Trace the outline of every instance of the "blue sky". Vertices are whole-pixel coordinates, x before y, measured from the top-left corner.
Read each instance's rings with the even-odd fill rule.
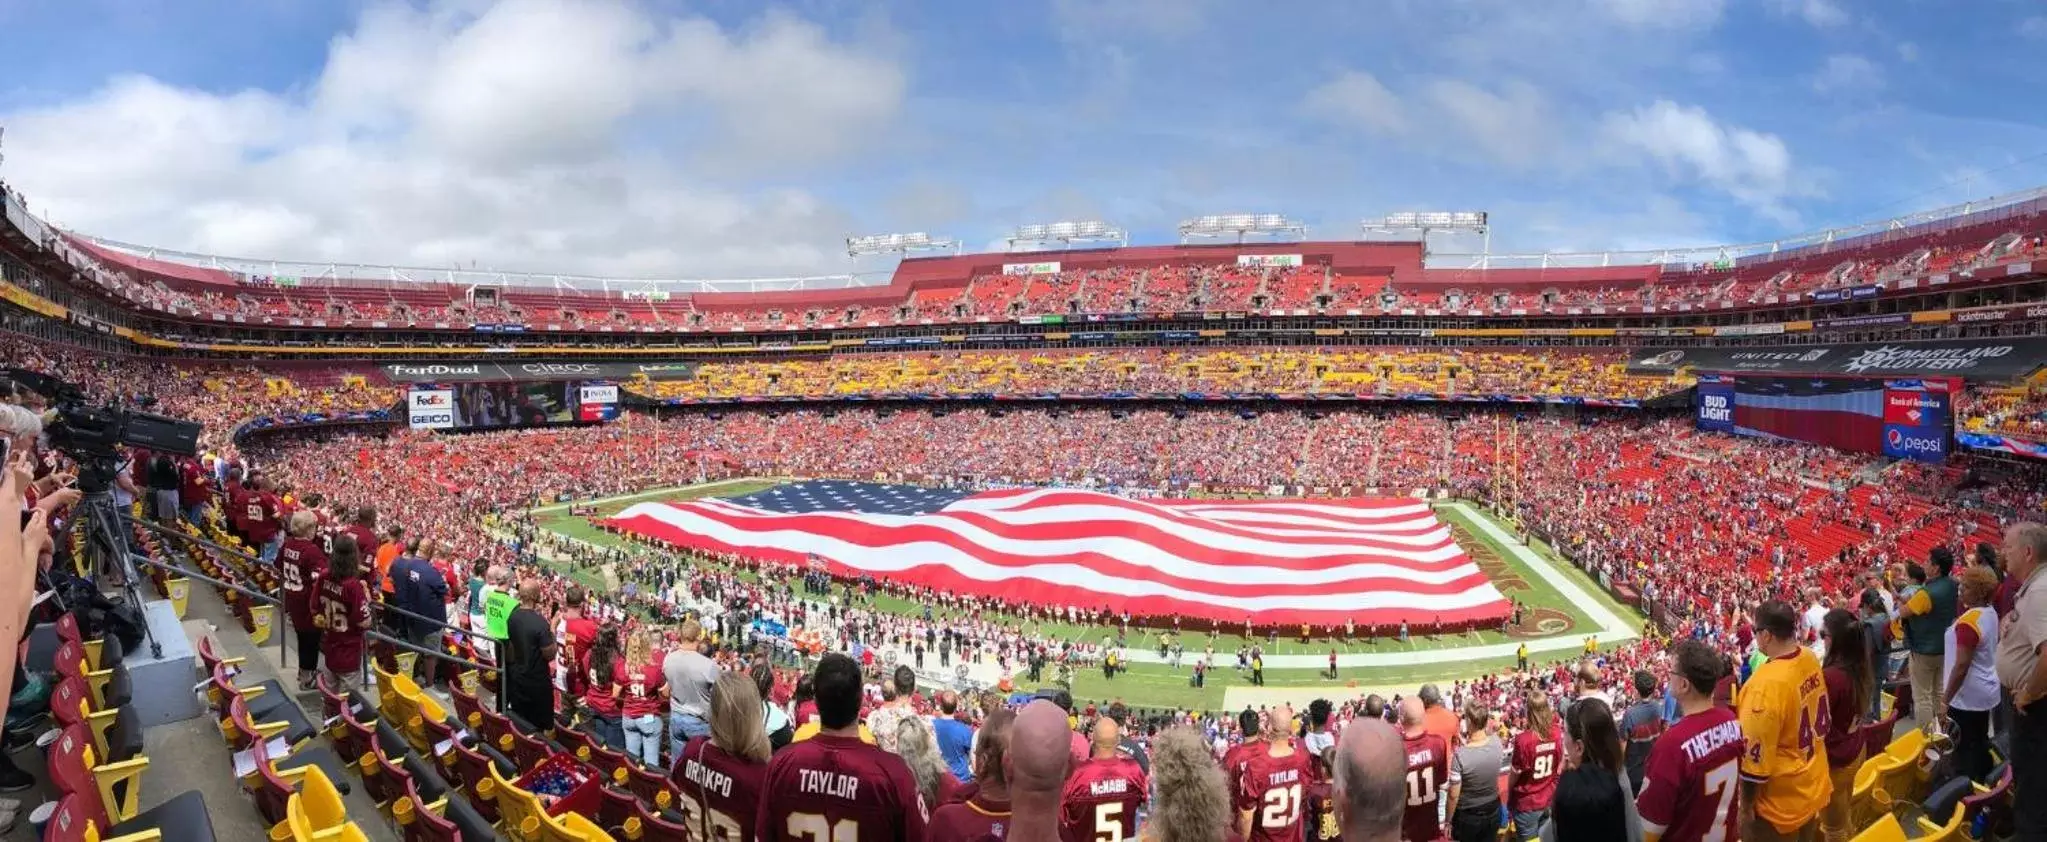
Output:
[[[786,4],[531,0],[353,4],[273,0],[0,0],[9,71],[0,75],[1,175],[60,225],[121,240],[226,255],[667,277],[737,277],[845,272],[844,235],[926,230],[984,248],[1019,223],[1098,218],[1127,227],[1138,242],[1167,242],[1178,219],[1211,212],[1279,212],[1303,219],[1318,238],[1354,237],[1359,219],[1401,209],[1491,210],[1496,251],[1627,249],[1763,240],[2047,184],[2047,126],[2032,115],[2047,9],[2021,0],[1522,0],[1243,3],[1178,0],[875,4],[816,0]]]

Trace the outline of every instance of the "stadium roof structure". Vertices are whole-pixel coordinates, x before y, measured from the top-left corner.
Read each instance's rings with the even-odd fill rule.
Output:
[[[1343,241],[1272,240],[1210,244],[1073,248],[1097,238],[1116,244],[1124,230],[1104,223],[1066,223],[1076,236],[1053,236],[1052,226],[1026,226],[1024,231],[1068,247],[1027,252],[1037,262],[1064,259],[1090,264],[1121,261],[1215,260],[1237,255],[1296,253],[1369,253],[1385,267],[1406,270],[1426,269],[1439,279],[1464,278],[1491,283],[1491,273],[1503,270],[1587,270],[1585,281],[1655,278],[1659,273],[1737,267],[1937,233],[2012,218],[2047,213],[2047,186],[1911,214],[1761,242],[1629,251],[1477,253],[1427,250],[1423,243],[1426,225],[1404,239]],[[452,287],[503,287],[591,294],[747,294],[840,291],[834,298],[881,290],[909,277],[930,276],[925,267],[942,262],[952,266],[995,267],[1020,256],[1018,252],[913,257],[894,237],[916,237],[918,246],[956,247],[955,241],[920,235],[892,235],[887,248],[866,238],[848,238],[849,251],[902,251],[906,255],[893,270],[807,276],[729,279],[611,278],[572,274],[258,259],[212,255],[122,242],[58,229],[32,216],[9,195],[5,209],[9,220],[40,243],[59,234],[78,250],[113,263],[192,283],[224,285],[255,277],[294,286]],[[1202,234],[1227,233],[1236,218],[1205,217],[1187,221]],[[1277,231],[1305,231],[1304,225],[1270,213],[1262,224],[1257,215],[1237,215]],[[1526,272],[1505,272],[1496,281],[1515,284]],[[1381,228],[1406,226],[1402,214],[1393,214]],[[1481,216],[1479,225],[1492,226],[1498,221]]]

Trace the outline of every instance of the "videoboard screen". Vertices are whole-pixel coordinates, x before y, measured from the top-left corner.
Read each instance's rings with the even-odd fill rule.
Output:
[[[1955,378],[1882,379],[1876,378],[1801,377],[1711,374],[1699,376],[1694,405],[1697,429],[1808,442],[1838,449],[1939,463],[1948,456],[1952,429],[1951,395],[1958,386]]]
[[[408,421],[412,428],[463,430],[541,426],[611,420],[617,416],[618,389],[615,384],[598,381],[537,381],[533,382],[473,382],[443,385],[421,384],[410,387],[407,394]]]

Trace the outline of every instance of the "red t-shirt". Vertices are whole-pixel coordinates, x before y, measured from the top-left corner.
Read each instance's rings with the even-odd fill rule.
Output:
[[[1235,807],[1238,812],[1252,811],[1252,831],[1247,842],[1298,842],[1302,838],[1301,825],[1305,811],[1305,789],[1313,779],[1311,760],[1305,751],[1297,749],[1287,756],[1275,757],[1270,754],[1270,745],[1266,743],[1265,750],[1251,754],[1244,762]]]
[[[308,539],[290,538],[283,543],[278,556],[278,569],[283,591],[283,601],[287,617],[295,628],[312,629],[313,595],[319,578],[325,575],[328,565],[327,555],[317,543]]]
[[[1134,759],[1120,755],[1112,758],[1093,758],[1076,768],[1068,777],[1061,799],[1060,833],[1065,842],[1086,842],[1100,838],[1135,839],[1137,813],[1148,795],[1148,778]]]
[[[209,497],[207,475],[197,462],[186,461],[181,467],[180,505],[188,508],[205,503]]]
[[[1738,839],[1739,765],[1745,745],[1736,713],[1717,705],[1699,713],[1688,715],[1673,724],[1655,744],[1646,763],[1643,787],[1636,804],[1645,829],[1660,832],[1663,842],[1701,842],[1707,838]]]
[[[1340,829],[1335,819],[1332,782],[1325,780],[1319,780],[1308,785],[1306,790],[1308,831],[1309,842],[1336,842],[1340,837]]]
[[[922,839],[930,816],[914,777],[901,758],[854,737],[821,734],[791,745],[775,756],[768,768],[755,829],[761,842],[813,842],[891,842]]]
[[[326,622],[321,642],[322,656],[329,670],[338,673],[348,673],[361,669],[365,645],[365,631],[371,620],[369,593],[360,576],[343,581],[324,578],[319,581],[320,611]]]
[[[709,738],[697,737],[689,741],[674,771],[673,780],[681,795],[676,804],[693,839],[747,842],[754,839],[754,824],[762,802],[763,784],[769,764],[752,762],[730,754],[710,743]]]
[[[621,690],[627,679],[627,671],[621,659],[614,657],[609,675],[600,676],[592,663],[592,658],[585,656],[582,667],[584,679],[583,699],[595,714],[606,716],[619,716],[622,708]]]
[[[652,663],[643,665],[627,674],[621,715],[631,718],[660,713],[667,705],[659,696],[660,689],[665,686],[665,677],[658,659]]]
[[[1438,816],[1439,793],[1447,787],[1450,769],[1448,745],[1440,735],[1427,732],[1402,738],[1407,759],[1406,776],[1406,798],[1402,821],[1402,839],[1408,842],[1437,842],[1445,838]]]
[[[949,803],[933,812],[924,837],[925,842],[1004,842],[1011,816],[1010,803],[983,799],[977,796],[963,802]]]
[[[1510,763],[1513,770],[1509,790],[1509,810],[1516,813],[1545,810],[1549,805],[1560,775],[1565,765],[1561,736],[1554,731],[1545,738],[1531,731],[1524,731],[1516,735],[1513,741]]]

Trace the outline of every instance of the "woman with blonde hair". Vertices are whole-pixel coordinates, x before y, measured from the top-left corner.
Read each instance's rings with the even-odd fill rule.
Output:
[[[657,649],[658,631],[643,630],[628,637],[625,658],[626,676],[620,718],[625,753],[650,768],[659,768],[666,708],[666,681],[662,666],[662,653]]]
[[[927,805],[947,803],[953,794],[961,785],[959,780],[951,773],[937,747],[931,727],[920,717],[912,717],[898,721],[895,732],[896,752],[910,768]]]
[[[1152,792],[1149,819],[1139,835],[1145,842],[1218,842],[1225,839],[1237,817],[1232,812],[1222,772],[1201,733],[1190,727],[1176,726],[1163,732],[1154,740],[1150,750]]]
[[[670,778],[680,792],[678,805],[695,839],[754,839],[754,821],[762,796],[771,749],[763,721],[761,700],[752,678],[737,672],[723,671],[712,687],[710,736],[690,738],[676,759]],[[719,781],[721,786],[705,787],[705,780]]]

